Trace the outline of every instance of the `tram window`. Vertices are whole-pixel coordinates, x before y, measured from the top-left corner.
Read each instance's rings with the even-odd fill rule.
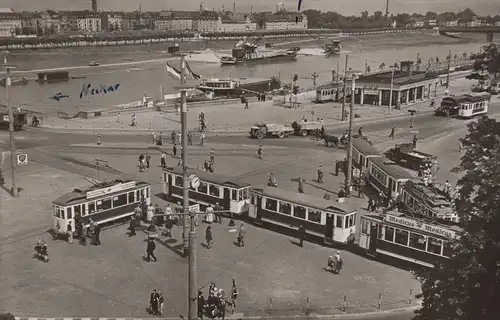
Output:
[[[413,233],[411,233],[410,236],[410,247],[424,251],[425,251],[426,245],[426,240],[424,236],[419,234]]]
[[[283,214],[290,215],[291,215],[292,208],[291,204],[284,202],[280,202],[280,205],[279,212]]]
[[[60,208],[58,206],[54,206],[54,216],[57,218],[61,218]]]
[[[361,233],[366,234],[368,233],[368,227],[370,223],[369,221],[364,221],[363,220],[362,225]]]
[[[146,188],[145,189],[146,198],[149,198],[150,196],[149,192],[150,194],[150,188],[148,187]]]
[[[91,214],[95,212],[95,202],[93,201],[91,202],[89,202],[88,205],[88,210],[89,214]]]
[[[277,200],[272,199],[268,198],[266,200],[266,210],[274,211],[277,212]]]
[[[208,187],[206,183],[202,182],[200,182],[200,184],[198,188],[198,191],[199,193],[208,194]]]
[[[66,208],[67,216],[66,218],[68,219],[72,219],[73,217],[72,211],[72,207],[68,207]]]
[[[127,196],[126,194],[123,194],[113,197],[113,208],[120,206],[128,204],[127,203]]]
[[[238,201],[238,191],[233,189],[229,189],[231,190],[231,200],[236,201]]]
[[[306,208],[303,208],[305,207],[295,205],[294,208],[294,217],[296,217],[302,219],[306,219]]]
[[[80,215],[82,215],[81,210],[81,205],[78,205],[74,206],[74,212],[75,216],[78,215],[82,216]]]
[[[239,201],[246,200],[249,198],[249,193],[247,188],[244,189],[240,190],[239,191]]]
[[[341,228],[342,228],[343,224],[343,216],[339,215],[335,216],[337,217],[336,222],[336,227]]]
[[[404,230],[398,229],[396,229],[395,236],[395,243],[406,246],[408,246],[409,232]]]
[[[141,199],[140,192],[139,190],[136,190],[136,196],[135,197],[136,201],[139,201]]]
[[[209,185],[209,195],[217,197],[220,197],[220,188],[214,185]]]
[[[452,255],[452,247],[449,242],[444,242],[443,245],[443,253],[442,255],[447,257],[451,257]]]
[[[390,227],[386,226],[385,229],[385,233],[384,240],[392,242],[394,242],[394,236],[395,232],[393,227]]]
[[[128,203],[131,204],[129,203],[133,203],[135,202],[135,198],[133,190],[132,192],[129,192],[128,195]]]
[[[178,187],[182,187],[183,185],[183,178],[180,176],[175,176],[175,180],[174,183],[175,181],[174,185]]]
[[[311,209],[309,207],[308,211],[308,215],[307,220],[317,223],[321,223],[321,220],[322,212],[317,210]]]
[[[97,201],[97,211],[107,210],[111,208],[111,198],[108,198]]]
[[[427,250],[428,252],[436,254],[441,255],[442,241],[438,239],[432,237],[428,237],[428,243]]]

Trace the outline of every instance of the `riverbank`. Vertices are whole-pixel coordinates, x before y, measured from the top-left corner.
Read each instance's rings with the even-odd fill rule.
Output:
[[[0,42],[0,49],[7,50],[53,49],[58,48],[118,46],[166,43],[193,42],[235,40],[239,40],[244,37],[247,38],[258,38],[274,40],[278,39],[311,37],[311,35],[322,36],[332,36],[343,37],[367,35],[372,35],[417,33],[427,31],[427,29],[404,28],[396,28],[392,29],[354,30],[310,30],[284,31],[280,33],[276,33],[276,31],[267,32],[237,33],[205,33],[197,34],[189,33],[174,35],[166,33],[162,33],[139,35],[101,35],[81,37],[60,36],[52,38],[21,38],[5,39]]]

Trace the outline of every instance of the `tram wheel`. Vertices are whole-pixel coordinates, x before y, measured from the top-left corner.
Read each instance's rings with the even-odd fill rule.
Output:
[[[304,138],[305,137],[309,134],[308,133],[306,130],[302,130],[304,131],[301,131],[301,134]]]
[[[286,136],[285,135],[283,132],[279,132],[278,134],[278,138],[281,139],[282,139]]]

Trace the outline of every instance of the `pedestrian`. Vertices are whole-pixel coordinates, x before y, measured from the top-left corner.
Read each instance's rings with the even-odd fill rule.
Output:
[[[172,237],[172,230],[174,223],[174,222],[171,216],[169,215],[168,214],[165,220],[165,223],[166,237]]]
[[[160,132],[157,144],[161,146],[163,145],[163,136],[162,132]]]
[[[244,239],[246,232],[246,230],[243,224],[241,224],[239,229],[238,236],[237,241],[238,239],[238,244],[240,247],[244,247]]]
[[[306,235],[306,229],[304,225],[300,225],[299,229],[298,230],[299,235],[300,247],[303,247],[303,243]]]
[[[221,224],[222,223],[222,219],[221,215],[222,215],[220,211],[222,211],[222,208],[220,207],[218,202],[217,202],[214,208],[214,222],[217,223]]]
[[[143,153],[141,153],[138,159],[139,163],[139,170],[142,172],[143,171],[145,166],[144,165],[145,157]]]
[[[213,149],[211,149],[210,154],[210,162],[214,163],[215,161],[215,150]]]
[[[97,246],[100,245],[101,245],[100,236],[101,228],[99,224],[96,224],[94,229],[95,237],[95,242]]]
[[[413,144],[413,148],[415,151],[417,147],[417,143],[418,139],[416,135],[417,134],[414,134],[412,142]]]
[[[363,129],[361,126],[358,130],[358,134],[361,138],[363,136],[363,132],[362,129]]]
[[[388,136],[393,139],[395,138],[395,130],[396,130],[395,126],[392,126],[390,135]]]
[[[207,244],[207,248],[210,249],[212,247],[213,241],[213,237],[212,232],[210,224],[206,229],[206,236],[205,236]]]
[[[164,311],[164,297],[162,292],[159,292],[158,302],[159,308],[158,312],[158,316],[162,316]]]
[[[299,177],[298,184],[298,192],[302,194],[304,193],[304,181],[302,177]]]
[[[199,319],[203,319],[204,313],[205,299],[202,291],[198,291],[197,302],[198,313],[198,317]]]
[[[206,221],[207,223],[211,223],[214,222],[214,207],[213,209],[212,205],[209,205],[206,210],[206,217],[205,215]]]
[[[323,183],[323,176],[322,165],[319,165],[317,171],[317,179],[318,183]]]
[[[147,245],[147,254],[146,261],[149,262],[150,262],[151,258],[155,259],[154,260],[154,262],[157,262],[157,259],[155,255],[154,256],[154,251],[156,247],[155,242],[152,240],[154,239],[149,239]]]
[[[342,269],[343,263],[343,261],[340,255],[340,251],[337,251],[337,254],[335,256],[335,273],[339,274],[341,269]]]
[[[200,145],[203,146],[204,146],[204,141],[206,137],[204,133],[205,132],[201,132],[200,137]]]
[[[129,227],[129,237],[135,236],[136,234],[135,229],[135,225],[136,221],[134,216],[131,216]]]
[[[172,150],[173,152],[174,157],[176,157],[177,153],[177,147],[175,142],[174,142]]]
[[[155,288],[152,293],[150,295],[150,310],[153,315],[156,315],[158,311],[158,307],[157,292]]]
[[[232,311],[233,315],[236,307],[236,301],[239,293],[235,284],[234,282],[233,285],[231,292],[231,299]]]
[[[146,161],[146,167],[149,168],[150,168],[150,164],[151,156],[150,157],[149,153],[146,153],[145,159]]]
[[[171,144],[174,144],[176,140],[176,134],[175,130],[172,130],[171,137]]]
[[[189,132],[188,135],[188,145],[192,145],[191,146],[193,145],[192,140],[192,132]]]
[[[219,310],[220,312],[219,317],[223,320],[225,320],[226,304],[226,299],[224,291],[221,290],[219,300]]]
[[[162,168],[166,168],[166,153],[162,151],[161,154],[161,166]]]
[[[132,122],[131,126],[137,126],[137,124],[136,115],[134,114],[132,114]]]
[[[117,114],[117,118],[116,122],[119,123],[121,123],[120,115],[121,115],[119,111]]]
[[[257,151],[258,157],[259,159],[263,159],[263,146],[261,145],[260,144]]]

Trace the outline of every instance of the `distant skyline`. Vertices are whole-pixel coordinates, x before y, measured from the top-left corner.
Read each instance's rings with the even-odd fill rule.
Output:
[[[391,0],[389,9],[391,13],[405,12],[410,13],[425,13],[429,11],[441,12],[450,11],[455,12],[470,8],[479,15],[500,14],[500,0]],[[171,0],[98,0],[98,5],[100,10],[134,11],[141,5],[143,11],[157,11],[174,9],[181,10],[197,10],[202,1],[194,0],[175,1]],[[302,6],[303,10],[314,9],[325,11],[336,11],[345,15],[358,15],[365,10],[372,12],[379,10],[385,12],[386,0],[303,0]],[[91,9],[91,0],[0,0],[0,7],[11,8],[16,11],[30,11],[50,9],[57,10],[80,10]],[[278,2],[283,2],[288,11],[296,11],[298,0],[236,0],[236,12],[249,12],[252,5],[254,11],[274,11]],[[228,0],[203,0],[203,8],[219,10],[223,4],[226,10],[232,11],[234,1]]]

